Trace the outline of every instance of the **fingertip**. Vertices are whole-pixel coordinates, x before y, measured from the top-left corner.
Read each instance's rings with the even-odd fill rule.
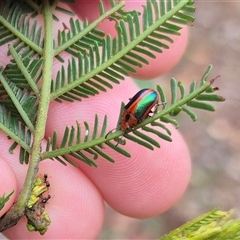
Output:
[[[153,151],[147,149],[127,140],[127,144],[123,148],[131,153],[131,158],[127,158],[116,152],[106,146],[104,151],[114,159],[115,163],[110,163],[100,157],[96,160],[97,168],[90,167],[76,159],[75,161],[81,169],[92,181],[97,187],[109,205],[119,212],[128,216],[140,218],[155,216],[165,211],[171,207],[180,199],[187,187],[191,173],[191,164],[188,149],[183,139],[176,129],[170,126],[173,142],[171,143],[162,140],[155,136],[155,140],[160,142],[161,148]],[[113,91],[106,92],[82,101],[81,104],[77,103],[59,105],[58,108],[52,106],[49,117],[47,127],[47,136],[51,136],[54,129],[58,131],[59,140],[63,135],[66,124],[80,119],[81,133],[84,134],[84,121],[88,122],[90,127],[89,136],[91,136],[94,123],[95,114],[97,113],[99,117],[99,129],[102,123],[103,116],[107,114],[111,122],[108,125],[108,129],[114,128],[117,123],[121,101],[127,102],[128,99],[135,94],[138,88],[130,79],[126,79],[121,85],[116,85]]]
[[[127,143],[123,148],[131,153],[131,158],[124,157],[108,149],[107,151],[116,161],[113,165],[104,160],[98,160],[98,169],[92,169],[80,163],[81,167],[87,175],[95,184],[101,192],[108,204],[117,211],[129,217],[142,218],[152,217],[163,213],[177,203],[184,193],[188,185],[191,174],[191,163],[188,149],[182,137],[176,130],[171,128],[172,132],[173,142],[168,142],[159,140],[161,148],[151,151],[133,143]]]
[[[26,228],[27,221],[26,218],[21,219],[16,226],[5,231],[4,234],[10,239],[90,239],[95,239],[101,231],[104,219],[104,202],[99,192],[89,179],[78,169],[70,165],[65,166],[55,161],[46,160],[46,161],[40,163],[38,176],[42,176],[47,175],[50,186],[45,195],[51,195],[51,197],[45,206],[47,212],[51,220],[51,223],[46,233],[42,236],[37,232],[29,232]]]

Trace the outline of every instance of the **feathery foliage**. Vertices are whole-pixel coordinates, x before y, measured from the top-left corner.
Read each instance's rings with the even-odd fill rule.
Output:
[[[175,240],[179,239],[198,240],[212,240],[219,239],[217,240],[236,239],[240,238],[240,219],[233,219],[233,211],[225,212],[218,209],[214,209],[185,224],[165,235],[158,240]]]
[[[0,210],[4,208],[2,207],[4,207],[6,202],[10,199],[11,195],[15,192],[12,192],[14,191],[10,192],[6,197],[4,193],[4,195],[0,197]]]
[[[52,79],[50,99],[60,101],[73,101],[90,97],[112,88],[114,84],[118,84],[130,73],[135,71],[135,66],[140,67],[148,63],[144,56],[155,57],[154,53],[169,48],[169,44],[173,42],[170,35],[178,35],[181,28],[179,24],[188,24],[195,18],[191,15],[195,9],[192,1],[148,1],[144,9],[142,22],[137,11],[125,11],[123,2],[116,2],[111,0],[112,10],[105,11],[103,3],[100,4],[101,17],[92,23],[70,19],[68,28],[58,32],[57,41],[53,39],[54,56],[62,62],[61,53],[66,52],[73,56],[68,61],[67,68],[63,66],[56,75],[56,79]],[[28,163],[31,152],[31,142],[35,128],[40,92],[39,86],[43,75],[43,43],[42,28],[33,18],[40,9],[37,5],[27,5],[26,1],[16,4],[13,0],[1,5],[0,28],[4,34],[0,35],[0,44],[5,44],[11,39],[12,43],[9,47],[9,53],[12,57],[12,61],[1,71],[1,77],[0,93],[2,98],[0,102],[4,113],[11,124],[11,131],[7,130],[8,123],[2,121],[3,126],[1,129],[15,142],[10,149],[11,153],[18,144],[21,149],[20,162]],[[133,135],[126,134],[126,137],[148,148],[159,147],[159,143],[148,136],[148,131],[166,140],[171,141],[169,134],[149,127],[144,127],[145,134],[135,129]],[[81,145],[78,153],[72,151],[71,155],[91,165],[95,165],[84,152],[90,154],[95,159],[100,155],[110,161],[114,161],[111,157],[106,155],[103,150],[95,145],[92,137],[93,145],[89,146],[75,141],[75,144]],[[106,18],[115,21],[118,34],[115,38],[106,35],[96,28],[98,24]],[[58,134],[56,133],[48,142],[48,146],[58,154],[57,148],[54,144]],[[120,148],[107,142],[110,147],[127,156],[131,155]],[[70,161],[64,153],[53,157],[62,162],[61,156],[65,161]],[[175,120],[164,117],[160,120],[177,124]],[[192,112],[183,106],[183,110],[195,117]],[[165,128],[163,124],[151,123],[161,128]],[[72,127],[72,134],[76,133],[78,128]],[[90,143],[89,138],[86,143]],[[195,101],[190,103],[194,105]]]
[[[107,128],[107,115],[101,127],[96,114],[93,128],[88,122],[76,122],[76,126],[66,126],[62,139],[56,130],[47,140],[47,147],[43,150],[42,143],[45,134],[47,115],[50,102],[54,100],[59,102],[66,101],[80,101],[84,98],[93,97],[112,88],[130,74],[136,72],[135,67],[141,67],[149,62],[144,57],[155,58],[155,54],[167,49],[173,41],[171,36],[180,35],[181,25],[190,25],[194,19],[192,15],[195,9],[192,0],[148,0],[142,15],[136,11],[124,11],[124,2],[111,0],[111,9],[106,11],[102,2],[100,2],[100,17],[91,23],[70,18],[69,27],[64,25],[64,30],[59,29],[57,38],[53,40],[53,21],[58,21],[57,10],[72,15],[69,11],[57,6],[58,0],[26,1],[5,0],[0,2],[0,46],[8,46],[8,55],[11,59],[8,64],[0,68],[0,129],[14,142],[9,149],[10,154],[16,147],[20,148],[19,158],[21,163],[29,163],[29,169],[24,186],[17,202],[9,212],[0,219],[0,232],[16,224],[19,219],[26,213],[26,204],[29,200],[40,160],[51,158],[64,164],[69,163],[75,165],[77,159],[91,166],[97,166],[96,160],[100,157],[114,163],[114,159],[106,153],[105,148],[110,148],[126,157],[132,156],[124,148],[125,141],[121,140],[122,135],[130,141],[152,150],[161,144],[150,136],[156,136],[167,141],[171,141],[171,132],[164,123],[172,123],[178,128],[179,124],[175,117],[181,112],[186,113],[195,121],[197,117],[191,108],[195,108],[213,111],[213,106],[207,101],[223,101],[224,99],[213,92],[218,89],[211,86],[213,81],[207,82],[206,78],[210,75],[211,67],[205,73],[199,86],[195,81],[191,85],[188,92],[181,82],[171,79],[171,104],[163,105],[162,110],[138,124],[135,128],[123,133],[120,129],[106,136]],[[107,36],[96,27],[105,19],[114,20],[117,33],[116,37]],[[69,59],[65,68],[64,64],[52,80],[53,61],[64,62],[63,52],[68,53]],[[167,102],[166,93],[159,85],[157,89],[162,102]],[[44,28],[39,23],[35,17],[42,14],[44,22]],[[36,226],[38,220],[30,218],[32,226]],[[114,142],[114,138],[119,144]]]
[[[104,152],[103,142],[109,147],[115,150],[126,157],[130,157],[131,155],[118,145],[112,143],[108,140],[115,139],[121,144],[118,138],[124,134],[125,138],[151,150],[155,147],[160,148],[160,143],[148,135],[150,133],[164,140],[172,142],[171,133],[167,126],[162,123],[173,123],[176,127],[180,126],[178,122],[174,117],[181,112],[185,113],[191,117],[195,121],[197,116],[191,108],[204,109],[202,110],[214,111],[214,107],[207,101],[224,101],[224,98],[214,93],[216,89],[211,86],[216,78],[208,82],[206,80],[210,73],[212,68],[210,65],[202,78],[199,85],[199,87],[195,81],[191,85],[188,93],[182,83],[172,79],[171,84],[171,103],[168,105],[163,103],[163,109],[157,112],[152,116],[137,125],[134,129],[124,133],[120,130],[114,133],[105,135],[106,134],[107,116],[105,116],[104,122],[99,136],[97,136],[98,131],[98,115],[95,116],[95,121],[94,128],[91,130],[86,122],[84,122],[84,130],[81,130],[80,124],[77,122],[76,126],[66,127],[63,138],[59,140],[56,132],[54,132],[52,137],[48,139],[48,143],[44,154],[42,153],[42,159],[49,158],[53,158],[62,162],[65,161],[73,163],[67,156],[67,154],[88,164],[96,167],[95,159],[96,161],[99,155],[109,161],[114,162],[113,158],[105,153]],[[166,102],[166,93],[159,85],[157,88],[162,102]],[[57,142],[61,142],[60,146],[57,146]],[[179,88],[180,96],[178,97],[178,90]],[[121,113],[119,118],[121,122]],[[84,152],[89,154],[87,156]]]
[[[78,20],[70,20],[70,30],[59,31],[58,36],[58,45],[54,52],[57,54],[61,51],[65,51],[71,54],[76,58],[69,59],[67,71],[64,67],[59,71],[57,78],[52,80],[52,91],[51,98],[59,101],[64,100],[69,101],[80,100],[87,97],[92,96],[113,87],[112,84],[117,84],[132,72],[135,72],[135,67],[141,67],[149,62],[145,58],[145,56],[155,58],[155,53],[169,48],[169,43],[173,42],[171,35],[180,35],[181,28],[178,24],[188,24],[194,20],[191,14],[195,9],[192,1],[159,1],[159,4],[155,1],[148,1],[147,5],[144,9],[142,22],[137,11],[126,12],[122,10],[123,3],[118,3],[111,1],[112,5],[112,9],[106,12],[103,5],[100,6],[101,12],[101,17],[94,22],[90,24],[86,22],[82,23]],[[109,35],[105,37],[102,32],[95,29],[96,25],[107,17],[117,22],[116,25],[118,36],[113,38]]]

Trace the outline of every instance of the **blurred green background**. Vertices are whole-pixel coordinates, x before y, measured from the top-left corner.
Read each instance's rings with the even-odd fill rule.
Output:
[[[180,202],[167,212],[155,218],[143,220],[138,220],[126,217],[115,212],[106,205],[107,218],[102,233],[98,239],[154,239],[158,238],[169,231],[213,208],[218,207],[224,210],[235,208],[238,218],[240,214],[240,29],[240,1],[206,1],[196,1],[196,11],[195,15],[196,19],[193,25],[190,29],[189,44],[183,57],[179,63],[171,72],[157,80],[157,83],[163,85],[165,89],[169,89],[169,85],[168,80],[173,77],[182,82],[187,86],[194,80],[199,80],[209,64],[213,64],[213,70],[210,79],[220,75],[221,77],[216,80],[215,85],[220,88],[219,94],[226,98],[225,103],[216,103],[212,104],[216,107],[216,112],[196,111],[198,118],[197,122],[193,123],[187,115],[183,114],[179,116],[180,127],[179,130],[183,135],[189,147],[192,158],[192,177],[188,188]]]

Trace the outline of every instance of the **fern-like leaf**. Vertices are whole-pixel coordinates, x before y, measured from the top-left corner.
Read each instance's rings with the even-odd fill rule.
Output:
[[[166,141],[172,141],[171,136],[171,131],[161,122],[173,123],[177,128],[179,125],[178,121],[173,118],[180,113],[183,112],[187,113],[194,121],[197,117],[193,111],[189,109],[190,104],[196,104],[197,108],[207,110],[214,109],[212,105],[204,102],[207,101],[223,101],[224,99],[220,96],[212,93],[218,89],[211,86],[215,79],[208,82],[205,80],[210,73],[212,68],[210,65],[199,84],[190,84],[195,88],[190,87],[188,94],[182,84],[182,83],[172,79],[170,84],[172,96],[170,105],[162,104],[162,110],[155,113],[150,117],[141,122],[135,127],[124,132],[120,131],[120,130],[113,133],[110,131],[105,137],[106,125],[106,116],[100,132],[98,128],[98,118],[96,114],[94,128],[92,132],[87,122],[84,122],[84,129],[83,134],[79,122],[76,127],[66,127],[62,140],[60,140],[56,131],[48,141],[46,152],[42,154],[42,159],[51,158],[58,160],[64,163],[64,161],[71,162],[71,161],[67,156],[67,154],[88,164],[94,166],[96,166],[95,160],[100,156],[113,163],[113,158],[104,152],[102,143],[104,143],[116,151],[127,157],[131,155],[118,145],[123,145],[126,143],[120,138],[122,135],[129,140],[127,141],[132,141],[153,151],[155,147],[159,148],[160,146],[159,142],[152,138],[151,134],[156,136]],[[157,87],[160,98],[166,100],[165,92],[159,85]],[[119,122],[122,121],[121,112],[124,111],[124,105],[122,105],[118,122],[117,129],[119,128]],[[110,141],[113,139],[118,142],[117,144]],[[58,147],[58,143],[61,142]]]
[[[30,58],[37,54],[35,53],[41,54],[43,43],[41,33],[42,28],[37,26],[37,21],[32,22],[30,23],[31,16],[28,15],[35,11],[23,2],[17,3],[14,1],[9,0],[5,3],[0,5],[0,33],[1,31],[0,40],[0,45],[7,43],[12,40],[14,40],[13,45],[17,52],[22,54],[22,58],[27,56]]]
[[[124,133],[124,137],[131,141],[135,142],[151,150],[155,147],[160,147],[159,143],[156,143],[155,140],[149,137],[149,131],[164,140],[168,141],[172,141],[170,136],[171,134],[170,130],[164,125],[161,122],[170,123],[174,125],[177,129],[180,126],[177,120],[173,118],[182,112],[187,113],[194,121],[197,119],[197,115],[187,106],[189,106],[204,110],[210,110],[214,111],[214,107],[207,103],[202,101],[224,101],[224,98],[216,94],[213,94],[213,92],[219,89],[211,86],[216,78],[211,80],[210,82],[206,82],[206,77],[211,73],[212,66],[209,66],[204,75],[202,80],[199,85],[191,83],[191,86],[195,85],[194,92],[191,88],[188,94],[181,82],[177,82],[175,79],[171,79],[171,84],[170,84],[172,96],[171,97],[171,102],[169,106],[164,104],[162,110],[154,114],[152,117],[148,118],[134,127],[133,131],[131,130]],[[160,99],[166,99],[164,91],[161,86],[157,86],[158,92],[160,96]],[[109,136],[108,139],[113,139],[120,136],[114,133],[112,137]],[[157,130],[155,126],[159,127],[167,133],[163,133],[162,131]],[[180,87],[180,96],[178,96],[177,88]],[[147,126],[145,126],[150,123],[154,128]],[[137,131],[141,127],[141,132]],[[161,120],[160,124],[158,121]],[[121,144],[121,141],[118,142]]]
[[[211,240],[217,239],[221,240],[232,239],[240,239],[240,219],[233,219],[233,211],[225,212],[218,209],[214,209],[181,226],[160,238],[159,240],[169,240],[169,239],[173,240],[177,239],[202,240]]]
[[[15,114],[16,116],[20,116],[19,120],[20,120],[25,123],[25,124],[33,133],[34,129],[34,124],[36,116],[38,106],[36,102],[37,101],[37,97],[33,95],[28,91],[26,92],[17,87],[16,84],[15,84],[11,82],[7,79],[0,73],[0,81],[4,88],[7,94],[7,96],[2,100],[0,100],[0,104],[1,103],[5,105],[7,109],[11,110],[12,114]]]
[[[71,29],[66,34],[66,30],[59,33],[59,42],[60,46],[56,49],[56,54],[64,50],[70,53],[74,56],[69,62],[67,71],[62,68],[59,72],[56,79],[52,80],[52,90],[51,99],[72,101],[94,95],[111,88],[113,83],[118,83],[131,73],[136,71],[136,67],[141,67],[149,62],[145,58],[145,56],[155,58],[155,53],[160,51],[169,47],[169,43],[172,43],[171,35],[180,35],[181,28],[178,24],[187,24],[195,19],[190,15],[194,9],[192,1],[170,1],[171,5],[166,1],[159,0],[159,5],[154,1],[148,1],[147,7],[144,9],[143,18],[143,23],[141,24],[139,13],[135,11],[127,13],[120,9],[124,6],[119,3],[114,5],[112,10],[107,12],[103,10],[100,18],[112,18],[116,20],[116,15],[122,16],[120,21],[116,22],[116,28],[118,33],[118,37],[112,38],[110,36],[104,37],[94,29],[99,20],[91,24],[81,24],[79,20],[76,21],[70,20]],[[161,10],[162,6],[165,10]],[[157,9],[153,12],[157,6]]]
[[[31,131],[27,128],[25,124],[20,122],[19,121],[16,117],[12,116],[11,112],[7,110],[6,110],[4,106],[0,104],[0,129],[10,138],[15,141],[9,149],[9,151],[11,154],[18,144],[20,147],[20,151],[21,153],[19,158],[21,163],[25,162],[27,163],[29,159],[29,155],[31,152],[31,147],[32,135]]]
[[[37,85],[42,76],[42,70],[43,58],[39,58],[31,59],[27,57],[23,59],[17,53],[15,49],[11,46],[10,45],[9,49],[15,61],[16,62],[7,65],[3,73],[13,82],[20,88],[23,89],[27,89],[33,91],[37,96],[39,93],[39,89]]]
[[[98,131],[99,124],[98,123],[98,117],[96,114],[95,119],[94,128],[92,132],[87,122],[84,122],[84,132],[77,121],[76,127],[73,126],[65,128],[64,134],[59,147],[57,143],[59,139],[57,132],[54,132],[52,137],[48,139],[45,153],[43,153],[41,157],[42,159],[49,158],[55,159],[59,161],[64,164],[67,164],[64,162],[68,162],[74,165],[76,164],[67,156],[67,154],[77,159],[82,161],[91,166],[97,166],[95,162],[99,156],[111,162],[115,162],[112,157],[105,153],[102,143],[105,138],[106,129],[107,123],[107,118],[105,115],[104,121],[102,127],[100,131]],[[130,154],[124,150],[111,144],[107,145],[113,149],[117,149],[118,152],[126,156],[130,157]],[[100,132],[100,134],[97,133]]]
[[[11,196],[14,192],[15,191],[10,192],[6,197],[4,193],[4,195],[0,197],[0,210],[4,207],[6,203],[10,198]]]
[[[91,32],[87,33],[86,29],[89,25],[87,21],[83,23],[79,20],[74,20],[71,18],[69,23],[70,27],[71,28],[66,30],[60,31],[59,29],[58,34],[58,46],[55,51],[57,55],[59,53],[64,49],[67,52],[77,57],[79,53],[83,53],[90,48],[95,46],[96,42],[97,43],[101,45],[104,34],[101,30],[91,29]],[[69,47],[67,46],[70,45]]]

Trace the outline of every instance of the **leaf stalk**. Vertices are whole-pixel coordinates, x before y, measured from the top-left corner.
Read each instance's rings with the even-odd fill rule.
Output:
[[[32,154],[31,159],[29,163],[28,170],[23,188],[16,203],[8,213],[4,215],[0,222],[0,232],[16,224],[24,214],[26,206],[29,200],[35,177],[37,173],[40,160],[41,145],[44,137],[47,115],[49,107],[50,101],[50,96],[51,78],[53,62],[54,53],[53,48],[53,31],[52,14],[52,10],[48,0],[43,0],[43,12],[45,31],[45,42],[43,52],[44,61],[43,62],[43,73],[42,86],[40,95],[39,110],[35,131],[35,137],[33,141],[32,150]]]

